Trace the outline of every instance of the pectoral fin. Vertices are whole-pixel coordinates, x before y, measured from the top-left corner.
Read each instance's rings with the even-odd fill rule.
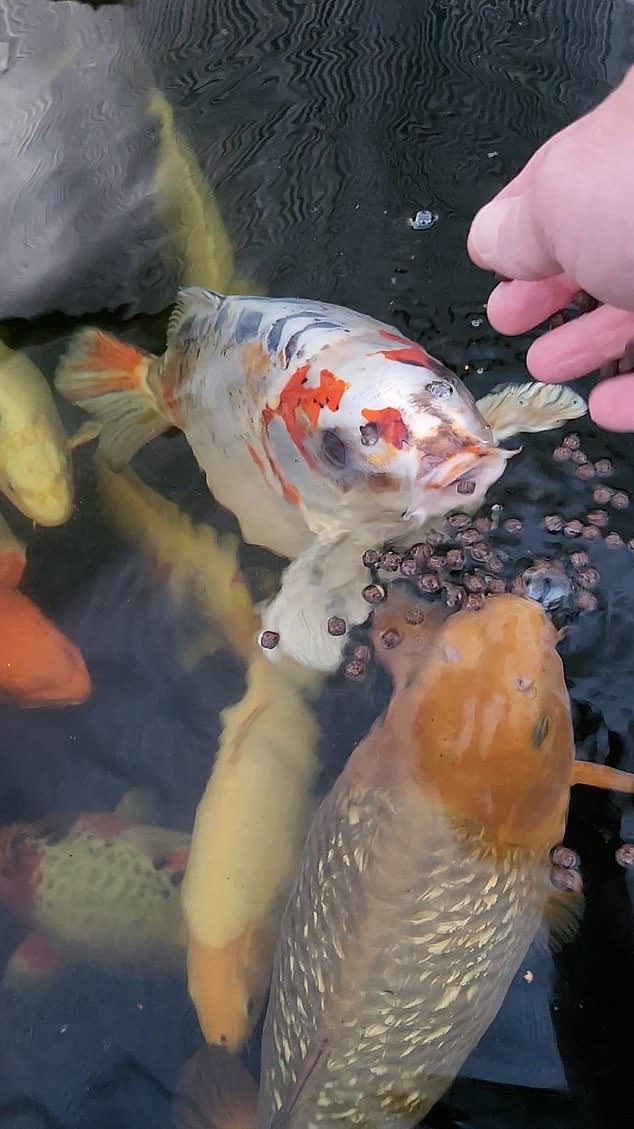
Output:
[[[3,987],[17,988],[30,986],[43,982],[60,970],[64,963],[64,959],[58,951],[42,933],[34,932],[27,936],[14,952],[7,964],[2,979]]]
[[[560,426],[567,421],[586,415],[587,406],[583,397],[566,385],[527,382],[527,383],[498,385],[489,393],[477,401],[477,407],[493,430],[494,441],[498,443],[518,433],[547,431]]]

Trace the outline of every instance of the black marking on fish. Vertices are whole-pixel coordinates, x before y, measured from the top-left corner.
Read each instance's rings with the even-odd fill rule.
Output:
[[[235,327],[233,336],[235,344],[238,345],[257,338],[258,333],[263,317],[263,313],[259,310],[248,307],[239,314]]]

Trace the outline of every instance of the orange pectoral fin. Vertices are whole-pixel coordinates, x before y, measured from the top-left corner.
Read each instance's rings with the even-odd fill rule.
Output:
[[[610,790],[634,795],[634,775],[608,766],[586,761],[575,761],[573,767],[571,785],[582,784],[606,790]]]

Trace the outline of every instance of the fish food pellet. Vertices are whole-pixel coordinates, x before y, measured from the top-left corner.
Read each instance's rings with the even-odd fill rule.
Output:
[[[575,538],[581,536],[584,527],[582,522],[576,519],[574,519],[565,523],[563,529],[564,536],[571,538]]]
[[[381,553],[373,549],[368,549],[363,554],[362,561],[365,567],[371,568],[377,566],[381,558]]]
[[[628,540],[627,544],[628,548],[632,551],[634,551],[634,538],[632,538]]]
[[[328,619],[327,627],[328,633],[333,636],[342,636],[346,634],[347,628],[346,621],[342,618],[337,616],[333,616]]]
[[[577,852],[563,844],[559,844],[550,851],[550,859],[553,864],[567,869],[578,868],[580,865],[580,857]]]
[[[506,592],[507,586],[503,578],[485,575],[484,579],[485,583],[486,591],[492,594],[501,594]]]
[[[441,544],[445,541],[445,535],[439,531],[433,530],[427,535],[426,541],[428,546],[429,546],[433,549]]]
[[[372,657],[372,651],[370,646],[365,644],[357,644],[353,650],[353,658],[366,664],[369,663]]]
[[[613,466],[612,461],[608,458],[602,458],[604,459],[597,460],[594,465],[596,473],[600,477],[607,477],[611,475],[613,471]]]
[[[624,509],[629,506],[630,502],[629,496],[623,491],[615,491],[610,500],[611,506],[616,509]]]
[[[465,598],[463,606],[466,610],[480,610],[483,606],[486,597],[482,594],[472,592],[468,592]]]
[[[427,562],[431,554],[431,550],[428,544],[423,542],[413,545],[410,551],[412,558],[421,565]]]
[[[473,593],[477,593],[484,592],[486,586],[484,578],[478,575],[469,575],[464,578],[464,586],[467,591]]]
[[[504,561],[499,557],[492,553],[488,558],[486,562],[488,570],[498,575],[504,571]]]
[[[579,587],[589,590],[595,589],[598,585],[600,578],[599,572],[595,568],[589,567],[583,567],[577,572],[576,581]]]
[[[398,571],[401,565],[402,559],[400,555],[393,551],[387,551],[381,557],[379,566],[383,571],[394,572]]]
[[[621,548],[624,543],[620,535],[616,532],[612,531],[605,536],[604,542],[607,547],[611,549]]]
[[[599,528],[593,525],[583,526],[582,534],[581,535],[584,540],[589,541],[595,541],[601,538],[601,533]]]
[[[486,542],[481,541],[474,544],[470,549],[471,558],[477,563],[483,563],[487,562],[491,552],[490,547]]]
[[[572,453],[571,448],[564,446],[558,446],[553,451],[553,458],[558,462],[565,462],[570,460]]]
[[[596,596],[592,593],[588,591],[581,591],[577,597],[577,606],[580,611],[585,612],[592,612],[596,610],[598,606],[598,602]]]
[[[465,555],[463,550],[459,549],[451,549],[447,552],[446,561],[448,569],[452,571],[460,571],[464,568],[465,560]]]
[[[470,495],[476,492],[476,484],[474,480],[466,479],[467,480],[462,480],[457,483],[457,493],[463,495]]]
[[[598,486],[593,492],[593,501],[600,506],[608,504],[614,492],[613,488],[606,486]]]
[[[572,449],[571,460],[577,465],[583,465],[588,463],[588,457],[582,450],[578,449]]]
[[[581,441],[578,433],[569,433],[563,438],[562,445],[572,451],[577,451],[580,449]]]
[[[421,625],[425,620],[425,611],[423,607],[414,607],[407,610],[404,617],[406,622],[411,625]]]
[[[362,592],[363,598],[370,604],[375,605],[381,603],[386,597],[386,589],[380,585],[372,584],[365,587]]]
[[[576,476],[584,480],[589,480],[596,477],[596,472],[593,465],[589,462],[579,465],[575,469]]]
[[[592,525],[594,525],[600,528],[604,527],[609,522],[609,515],[607,511],[600,509],[598,510],[589,511],[586,517],[587,521]]]
[[[279,633],[271,630],[264,630],[260,637],[260,646],[265,649],[275,649],[279,643],[280,639]]]
[[[554,514],[546,515],[543,519],[543,525],[547,532],[552,533],[560,533],[563,527],[563,519],[560,515]]]
[[[569,559],[572,566],[576,569],[586,567],[589,563],[589,558],[587,553],[582,550],[578,550],[571,553]]]
[[[615,851],[615,859],[617,864],[625,868],[633,867],[634,863],[634,844],[630,843],[624,843]]]
[[[443,593],[446,604],[450,608],[455,608],[461,605],[465,595],[464,591],[460,586],[453,584],[446,584],[443,588]]]
[[[436,572],[440,572],[446,567],[447,561],[447,556],[439,554],[435,554],[430,556],[428,564],[429,568]]]
[[[471,524],[471,520],[467,514],[461,513],[456,513],[449,516],[446,520],[446,527],[452,532],[456,532],[468,528]]]
[[[343,670],[346,678],[354,681],[358,681],[364,678],[366,673],[366,667],[364,663],[357,659],[352,659],[345,663]]]
[[[440,581],[438,577],[435,573],[425,573],[417,579],[417,586],[421,592],[431,594],[440,590]]]
[[[474,528],[465,528],[457,533],[455,538],[460,544],[468,546],[481,540],[481,534]]]
[[[419,562],[411,558],[406,558],[401,562],[400,571],[402,576],[410,578],[416,576],[420,571],[420,566]]]
[[[484,516],[476,518],[473,522],[473,526],[479,533],[484,534],[488,533],[491,529],[493,524],[491,518]]]
[[[392,649],[398,646],[401,642],[401,637],[398,631],[392,628],[388,628],[381,634],[380,639],[382,645],[387,649]]]
[[[516,518],[508,518],[503,523],[503,529],[508,533],[515,535],[521,533],[523,526],[522,521]]]

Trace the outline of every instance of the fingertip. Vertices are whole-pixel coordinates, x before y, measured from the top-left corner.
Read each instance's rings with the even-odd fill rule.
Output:
[[[607,430],[617,432],[634,432],[634,373],[629,373],[604,380],[594,387],[590,393],[588,403],[590,415],[594,423]]]

